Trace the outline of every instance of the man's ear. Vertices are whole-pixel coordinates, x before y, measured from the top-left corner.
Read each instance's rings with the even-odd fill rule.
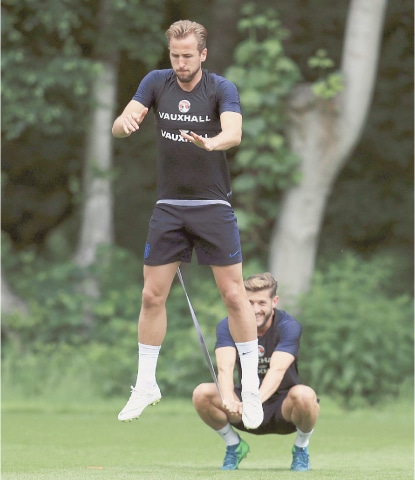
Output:
[[[279,300],[279,296],[277,295],[273,298],[272,303],[272,307],[275,308],[276,308],[277,305]]]

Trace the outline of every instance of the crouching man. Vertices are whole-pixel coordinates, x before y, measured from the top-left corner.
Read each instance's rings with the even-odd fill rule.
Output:
[[[247,430],[242,421],[241,380],[241,369],[239,356],[229,328],[228,319],[224,319],[217,325],[215,350],[221,396],[214,383],[204,383],[197,386],[193,393],[193,404],[201,419],[210,427],[217,432],[226,444],[226,453],[221,470],[236,470],[249,451],[249,444],[239,436],[237,430],[256,435],[273,434],[284,435],[297,432],[292,451],[291,471],[306,471],[310,469],[309,442],[319,415],[319,401],[313,389],[300,383],[297,365],[297,360],[302,329],[300,324],[286,312],[278,309],[277,283],[270,273],[252,275],[244,282],[248,297],[256,317],[259,357],[258,373],[260,380],[260,392],[264,415],[263,423],[257,429]],[[238,384],[234,386],[234,370],[236,364],[238,375]]]

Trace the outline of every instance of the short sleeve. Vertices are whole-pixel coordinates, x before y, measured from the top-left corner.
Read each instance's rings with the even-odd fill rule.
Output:
[[[279,340],[273,351],[279,351],[289,353],[296,357],[298,356],[302,331],[302,328],[299,322],[297,322],[294,318],[289,316],[290,315],[285,314],[281,319],[277,327],[277,329]]]
[[[224,318],[226,319],[221,320],[217,326],[216,331],[216,339],[215,350],[218,348],[231,346],[236,348],[236,347],[229,329],[228,318]]]
[[[166,77],[166,70],[153,70],[146,75],[141,81],[133,98],[135,100],[139,102],[146,107],[149,108],[153,105],[155,98],[155,93],[158,86]]]

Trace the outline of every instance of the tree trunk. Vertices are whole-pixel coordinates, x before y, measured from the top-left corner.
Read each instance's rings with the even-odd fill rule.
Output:
[[[95,56],[100,67],[92,88],[92,96],[94,103],[94,108],[91,114],[91,121],[87,132],[83,182],[83,202],[81,231],[77,250],[74,260],[80,266],[87,267],[95,261],[98,248],[103,245],[112,244],[114,236],[113,219],[112,168],[112,140],[111,129],[116,108],[119,54],[117,50],[105,50],[104,45],[109,45],[97,38]],[[90,299],[91,303],[87,305],[83,314],[83,324],[92,330],[96,322],[92,312],[94,302],[100,295],[99,287],[94,276],[89,276],[78,286]],[[101,0],[97,22],[99,27],[98,36],[102,38],[111,34],[112,12],[111,0]]]
[[[87,266],[94,261],[97,248],[103,244],[111,244],[113,240],[113,201],[111,180],[112,158],[112,135],[110,134],[115,110],[117,83],[117,66],[111,62],[101,62],[101,70],[96,79],[93,88],[93,93],[95,101],[95,105],[89,130],[87,134],[83,184],[83,212],[80,239],[75,257],[75,261],[82,266]]]
[[[100,0],[97,23],[98,27],[96,49],[94,55],[100,65],[100,69],[95,79],[92,90],[92,95],[94,106],[86,139],[86,148],[84,165],[82,222],[79,242],[75,258],[76,263],[81,266],[89,266],[95,259],[97,249],[100,245],[113,243],[113,200],[111,180],[112,168],[112,140],[111,129],[116,108],[119,53],[116,49],[109,48],[105,39],[112,34],[111,27],[114,13],[111,0]]]
[[[273,230],[270,245],[270,270],[280,282],[283,302],[287,304],[293,304],[298,296],[309,289],[315,263],[321,226],[327,200],[335,180],[361,135],[372,97],[377,69],[384,16],[388,0],[351,0],[348,14],[341,68],[344,79],[344,91],[333,100],[325,101],[314,96],[309,85],[301,86],[294,90],[289,107],[290,121],[287,128],[287,139],[291,150],[301,158],[302,183],[286,191],[281,205],[280,214]]]

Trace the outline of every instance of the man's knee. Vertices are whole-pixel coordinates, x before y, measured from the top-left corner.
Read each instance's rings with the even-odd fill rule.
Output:
[[[305,385],[296,385],[290,389],[288,396],[294,407],[295,407],[305,412],[317,407],[318,407],[317,396],[313,389]]]
[[[160,308],[164,307],[166,301],[166,297],[156,290],[150,287],[144,286],[142,293],[142,306],[147,309],[152,308]]]
[[[199,408],[205,404],[210,402],[212,397],[212,384],[207,383],[203,383],[201,384],[200,384],[194,389],[192,397],[192,401],[196,409],[199,407]],[[214,384],[213,387],[215,387]]]
[[[230,283],[223,288],[222,287],[221,294],[224,302],[228,309],[233,309],[238,310],[242,308],[248,302],[245,302],[245,297],[246,293],[244,287],[241,288],[238,284],[234,283]]]

